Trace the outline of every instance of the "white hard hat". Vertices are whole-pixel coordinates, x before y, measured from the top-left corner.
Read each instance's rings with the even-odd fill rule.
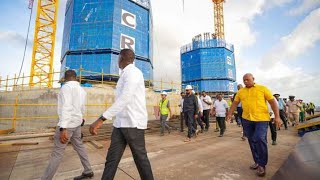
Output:
[[[163,91],[162,90],[161,95],[166,95],[167,97],[167,92]]]
[[[188,90],[192,90],[193,89],[191,85],[187,85],[185,89]]]

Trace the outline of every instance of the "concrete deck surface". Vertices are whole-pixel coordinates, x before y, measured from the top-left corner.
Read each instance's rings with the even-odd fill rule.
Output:
[[[287,130],[283,130],[278,131],[278,144],[273,146],[269,142],[269,162],[267,166],[267,175],[263,178],[255,176],[255,172],[248,168],[253,162],[248,142],[241,140],[241,128],[234,124],[227,124],[227,130],[224,137],[220,138],[217,132],[213,132],[213,127],[208,132],[201,134],[188,143],[183,142],[186,132],[182,133],[174,130],[170,135],[166,134],[165,136],[161,137],[157,134],[146,135],[146,141],[148,154],[152,167],[155,179],[161,180],[170,179],[193,180],[197,179],[224,180],[239,180],[270,179],[287,158],[292,149],[299,140],[296,130],[291,127]],[[0,179],[4,180],[8,179],[12,180],[39,179],[44,172],[49,160],[53,145],[52,141],[47,138],[32,139],[40,143],[39,145],[27,146],[0,146]],[[75,176],[81,174],[82,168],[79,158],[70,144],[65,151],[63,160],[59,167],[54,179],[60,180],[71,179]],[[110,143],[109,141],[99,141],[104,145],[104,149],[96,149],[90,142],[85,144],[95,175],[93,179],[96,180],[100,179],[103,170],[107,150]],[[119,166],[123,171],[118,169],[115,180],[131,180],[127,173],[135,179],[140,179],[139,175],[131,155],[130,148],[127,147]],[[271,142],[270,135],[270,131],[268,131],[268,141]],[[210,125],[215,128],[215,123]]]

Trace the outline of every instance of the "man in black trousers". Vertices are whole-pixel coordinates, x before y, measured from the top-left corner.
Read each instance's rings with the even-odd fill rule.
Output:
[[[147,129],[147,115],[144,80],[142,72],[133,64],[135,57],[135,55],[133,51],[129,49],[124,49],[120,51],[119,60],[119,68],[122,70],[116,88],[116,95],[114,104],[95,121],[90,127],[90,134],[97,135],[97,129],[100,128],[105,120],[111,120],[115,115],[116,117],[113,124],[114,128],[111,137],[111,141],[106,160],[104,171],[101,180],[113,180],[119,163],[127,144],[129,145],[136,165],[142,180],[153,180],[153,174],[145,146],[145,129]]]

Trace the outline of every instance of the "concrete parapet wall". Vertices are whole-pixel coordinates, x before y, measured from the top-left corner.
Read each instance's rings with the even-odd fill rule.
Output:
[[[7,129],[11,129],[13,122],[12,118],[16,117],[16,131],[20,132],[25,131],[36,131],[50,127],[56,126],[58,121],[57,112],[57,95],[60,90],[56,88],[54,89],[41,89],[20,91],[2,92],[0,94],[0,118],[5,120],[0,120],[0,130]],[[105,86],[100,85],[97,87],[84,88],[87,94],[86,123],[87,124],[91,123],[109,107],[114,101],[115,87],[104,85]],[[156,119],[154,113],[160,99],[160,94],[150,89],[146,89],[146,96],[148,115],[148,119],[152,120]],[[168,93],[168,99],[170,100],[173,114],[178,115],[180,112],[178,105],[180,102],[180,94],[174,94]]]

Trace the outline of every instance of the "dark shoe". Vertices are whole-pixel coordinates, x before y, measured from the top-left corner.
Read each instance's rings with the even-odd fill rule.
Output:
[[[200,133],[203,133],[204,131],[205,130],[201,129]]]
[[[257,171],[257,175],[261,177],[263,177],[267,174],[266,173],[265,167],[259,166],[258,165]]]
[[[217,137],[223,137],[223,135],[221,134]]]
[[[93,172],[86,174],[82,173],[80,176],[74,177],[74,180],[90,179],[94,176],[94,173]]]
[[[276,141],[272,141],[272,145],[277,145],[277,142]]]
[[[251,170],[255,170],[260,166],[256,163],[252,165],[249,167]]]
[[[169,135],[171,133],[172,127],[169,127],[168,131]]]
[[[213,132],[219,132],[221,130],[217,129]]]

